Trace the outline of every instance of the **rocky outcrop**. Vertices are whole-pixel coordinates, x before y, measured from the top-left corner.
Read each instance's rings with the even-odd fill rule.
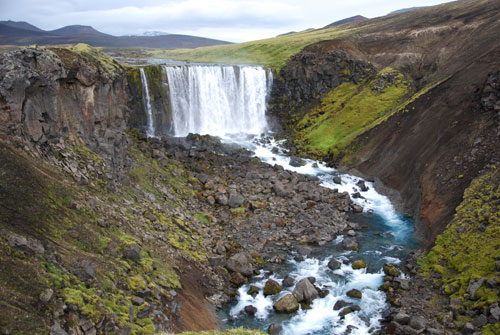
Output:
[[[48,144],[65,143],[72,145],[84,144],[119,168],[125,161],[126,141],[124,134],[126,129],[127,111],[127,81],[122,66],[91,48],[78,45],[75,50],[58,48],[44,49],[30,48],[0,55],[0,78],[0,107],[2,111],[0,117],[3,126],[1,130],[11,136],[27,137],[32,143],[41,148]]]

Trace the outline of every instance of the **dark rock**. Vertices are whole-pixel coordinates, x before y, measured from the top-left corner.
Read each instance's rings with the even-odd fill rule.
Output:
[[[282,291],[282,287],[274,280],[272,279],[270,279],[266,281],[263,291],[264,295],[265,296],[277,294]]]
[[[327,289],[321,289],[317,292],[319,293],[319,297],[322,298],[324,298],[331,292]]]
[[[245,313],[246,313],[251,316],[255,315],[257,312],[257,308],[251,305],[248,305],[244,307],[244,309]]]
[[[473,324],[469,322],[468,322],[463,326],[462,330],[465,335],[469,334],[473,334],[475,332],[475,328]]]
[[[342,180],[340,176],[337,176],[333,177],[333,182],[336,184],[341,184],[342,182]]]
[[[41,242],[35,239],[30,238],[26,238],[22,236],[13,233],[9,233],[8,238],[9,247],[18,248],[29,253],[44,254],[45,250]]]
[[[248,258],[244,253],[241,252],[234,255],[228,260],[227,264],[227,268],[232,271],[234,272],[238,272],[248,277],[252,276],[253,274],[253,267]]]
[[[290,158],[290,162],[289,164],[293,167],[300,167],[306,165],[306,163],[302,158],[293,156]]]
[[[345,316],[346,315],[357,311],[361,311],[360,306],[356,305],[352,305],[352,306],[347,307],[342,310],[339,314],[339,316],[342,320]]]
[[[215,267],[220,266],[222,267],[226,265],[226,260],[224,256],[212,256],[214,257],[209,257],[208,259],[210,266]]]
[[[433,328],[427,327],[426,329],[426,333],[429,335],[444,335],[444,331]]]
[[[312,276],[311,277],[307,277],[307,279],[308,279],[310,283],[314,285],[316,282],[316,278]]]
[[[342,300],[338,300],[335,304],[333,308],[333,310],[339,310],[347,306],[351,305],[351,304]]]
[[[290,313],[297,311],[299,308],[299,303],[293,294],[287,294],[276,302],[273,306],[273,307],[277,312],[281,312]]]
[[[352,207],[352,211],[355,213],[362,213],[363,211],[363,207],[359,205],[355,204],[353,204]]]
[[[473,322],[472,322],[475,327],[478,328],[484,327],[487,323],[488,325],[488,318],[483,314],[482,314],[474,318]]]
[[[285,287],[290,287],[294,285],[295,281],[293,278],[287,275],[283,280],[282,282],[282,286]]]
[[[369,190],[369,187],[365,185],[365,181],[361,180],[359,180],[356,185],[359,187],[362,192],[365,192]]]
[[[50,335],[68,335],[68,333],[61,327],[60,323],[56,320],[54,320],[54,324],[52,326],[50,331]]]
[[[408,290],[409,288],[409,281],[408,279],[398,278],[394,278],[394,282],[399,284],[399,287],[404,290]]]
[[[247,294],[251,295],[253,297],[257,296],[260,291],[261,290],[257,287],[252,285],[247,292]]]
[[[475,280],[471,279],[468,286],[467,291],[470,295],[471,299],[475,300],[477,291],[481,288],[486,281],[484,280],[486,279],[481,279]]]
[[[313,299],[315,299],[319,296],[318,292],[311,282],[306,278],[299,281],[296,285],[293,291],[293,293],[296,297],[298,302],[305,302],[309,305],[311,303]]]
[[[85,282],[88,281],[92,280],[95,278],[96,270],[92,262],[88,260],[82,259],[76,261],[72,264],[70,268],[70,272],[74,275],[80,280]]]
[[[331,270],[335,270],[340,268],[341,267],[341,263],[334,258],[331,258],[328,264],[328,266]]]
[[[425,328],[427,324],[427,320],[423,317],[419,316],[414,316],[410,318],[409,326],[413,328],[413,329],[420,330]]]
[[[136,262],[140,261],[142,257],[141,255],[139,246],[136,244],[129,244],[123,249],[122,254],[124,257]]]
[[[268,327],[267,332],[271,335],[281,335],[283,328],[280,324],[277,323],[273,323]]]
[[[237,272],[233,272],[231,275],[230,280],[231,283],[237,287],[239,287],[247,283],[248,281],[247,277],[243,276],[241,273]]]
[[[140,306],[140,305],[144,304],[145,300],[142,298],[137,296],[133,296],[131,300],[132,304],[136,306]]]
[[[342,240],[343,247],[344,249],[349,250],[356,250],[356,252],[359,248],[359,245],[357,239],[354,237],[347,237]]]
[[[311,248],[304,246],[299,246],[297,249],[297,251],[300,255],[305,257],[309,257],[312,251]]]
[[[244,198],[235,191],[231,191],[229,194],[228,204],[231,208],[235,208],[239,207],[244,204],[245,200],[245,198]]]
[[[496,303],[492,305],[491,305],[489,309],[489,312],[491,316],[496,322],[500,321],[500,308],[498,304]]]
[[[362,297],[362,292],[356,289],[351,289],[345,294],[348,296],[352,298],[361,299]]]
[[[351,195],[353,199],[363,198],[359,192],[355,192]]]
[[[394,321],[402,325],[408,325],[410,321],[410,317],[408,314],[401,312],[400,312],[396,314],[393,319]]]

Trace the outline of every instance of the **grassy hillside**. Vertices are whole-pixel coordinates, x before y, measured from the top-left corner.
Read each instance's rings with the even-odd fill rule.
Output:
[[[355,33],[359,28],[353,24],[348,26],[336,27],[299,33],[267,39],[237,44],[198,48],[190,50],[188,49],[164,50],[159,49],[147,51],[148,56],[158,58],[167,58],[199,62],[237,63],[250,64],[260,64],[272,67],[280,67],[284,65],[289,57],[297,53],[306,46],[319,41],[333,39]]]

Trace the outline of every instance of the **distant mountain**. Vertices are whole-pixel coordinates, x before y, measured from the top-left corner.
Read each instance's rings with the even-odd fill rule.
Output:
[[[276,37],[285,36],[297,33],[296,31],[292,31],[290,32],[289,32],[277,35]]]
[[[350,23],[363,21],[368,19],[366,17],[359,15],[355,15],[357,16],[354,16],[337,21],[334,22],[324,27],[325,28],[332,27],[344,24]]]
[[[9,20],[7,21],[0,21],[0,24],[19,29],[22,29],[31,31],[44,32],[43,30],[35,26],[23,21],[19,22]]]
[[[389,15],[393,14],[397,14],[410,11],[422,8],[426,7],[425,6],[421,6],[419,7],[415,7],[405,8],[393,11],[388,14]]]
[[[85,43],[92,46],[105,47],[135,47],[158,48],[172,49],[179,48],[193,48],[231,43],[229,42],[206,38],[186,35],[167,34],[162,32],[146,32],[152,34],[145,36],[115,36],[102,33],[90,26],[78,25],[73,25],[64,27],[50,31],[45,31],[25,22],[4,21],[0,21],[0,45],[28,45],[32,44],[47,45]]]
[[[88,35],[109,36],[113,36],[111,35],[105,34],[98,31],[92,27],[91,26],[77,25],[69,25],[71,26],[66,26],[55,30],[49,31],[48,32],[48,33],[60,36],[68,36],[81,34],[84,35]]]

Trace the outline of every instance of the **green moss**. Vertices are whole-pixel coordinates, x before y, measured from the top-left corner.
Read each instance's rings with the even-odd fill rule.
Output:
[[[137,275],[131,276],[127,279],[127,286],[130,290],[135,291],[140,291],[146,289],[147,285],[147,284],[142,275],[138,274]]]
[[[462,203],[457,207],[455,216],[446,229],[437,239],[435,245],[425,257],[420,260],[420,264],[425,274],[430,276],[433,271],[441,275],[441,279],[433,279],[440,285],[451,285],[455,288],[447,291],[451,296],[463,299],[466,295],[466,291],[471,279],[489,279],[499,274],[495,268],[495,261],[500,255],[500,163],[486,167],[482,174],[471,182],[470,186],[465,190]],[[498,300],[498,292],[482,286],[476,294],[476,300],[465,300],[467,308],[484,308],[488,305]]]
[[[314,156],[337,155],[353,142],[355,138],[370,129],[395,112],[409,91],[409,84],[404,79],[402,74],[392,69],[384,69],[371,81],[365,80],[362,84],[343,83],[325,96],[321,101],[321,105],[306,115],[296,126],[296,137],[299,143],[299,148],[308,152]],[[380,93],[372,88],[379,82],[382,74],[392,74],[395,78],[394,84],[388,84]]]
[[[210,221],[205,212],[200,212],[202,211],[198,212],[194,215],[195,219],[208,225],[210,224]]]

